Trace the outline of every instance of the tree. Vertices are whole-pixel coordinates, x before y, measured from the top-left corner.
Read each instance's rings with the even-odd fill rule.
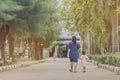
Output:
[[[119,41],[118,28],[118,12],[116,11],[117,9],[118,4],[118,0],[115,0],[111,7],[112,11],[111,13],[112,17],[112,52],[118,52],[119,50]]]
[[[85,42],[87,34],[89,34],[90,33],[92,37],[93,38],[95,38],[96,39],[97,36],[102,34],[103,33],[105,29],[104,28],[104,20],[103,22],[102,17],[103,15],[101,10],[100,12],[99,5],[98,7],[99,2],[98,0],[94,1],[90,1],[86,0],[82,1],[76,0],[77,1],[73,0],[70,2],[72,3],[68,5],[71,7],[67,8],[69,11],[69,12],[72,16],[72,18],[68,19],[69,21],[67,22],[71,22],[73,27],[72,26],[72,30],[78,31],[83,41],[83,48],[85,51],[86,47],[86,42]],[[98,46],[98,42],[97,42],[93,44],[96,44],[96,46],[94,45],[96,49]],[[97,33],[99,34],[94,34]],[[93,39],[91,39],[93,40],[95,40]],[[94,42],[95,42],[95,41],[92,41]],[[97,41],[99,40],[96,40]]]
[[[56,34],[58,34],[59,30],[58,23],[57,14],[57,10],[56,5],[57,5],[56,1],[52,0],[51,1],[50,3],[49,0],[40,0],[42,1],[38,0],[35,1],[31,0],[26,0],[28,4],[24,4],[24,6],[27,5],[28,7],[27,9],[23,10],[24,11],[20,13],[23,13],[27,14],[23,17],[21,14],[19,15],[21,19],[21,17],[25,18],[26,22],[27,20],[28,30],[29,28],[28,32],[30,36],[28,36],[28,40],[29,38],[28,43],[29,41],[31,45],[32,43],[31,49],[33,53],[34,51],[33,57],[37,58],[35,59],[40,59],[40,56],[42,56],[43,47],[48,47],[50,44],[54,39],[54,36],[56,39]],[[25,1],[17,0],[20,1],[22,3]],[[44,46],[41,46],[41,44],[44,44]],[[35,50],[32,50],[33,49]]]
[[[69,1],[62,1],[64,2],[63,6],[64,5],[63,9],[62,14],[64,17],[64,21],[67,22],[67,28],[73,31],[78,31],[81,37],[82,37],[83,43],[83,49],[86,49],[86,45],[87,45],[85,40],[86,40],[87,33],[88,35],[89,33],[92,39],[92,43],[93,47],[92,50],[93,52],[91,53],[100,53],[100,49],[101,47],[106,49],[110,51],[111,51],[112,43],[113,43],[117,44],[115,49],[118,49],[118,36],[112,36],[111,30],[112,31],[116,32],[117,31],[117,27],[112,29],[112,25],[117,26],[117,23],[114,23],[118,21],[117,18],[116,19],[114,15],[112,20],[114,21],[111,21],[111,13],[116,12],[117,7],[113,9],[113,12],[110,11],[112,11],[110,7],[113,5],[114,6],[115,6],[114,1],[110,0],[92,0],[94,1],[88,0],[71,0]],[[117,35],[118,35],[118,33],[114,34]],[[114,39],[111,37],[115,37]],[[115,0],[116,3],[117,0]]]
[[[4,50],[4,46],[5,48],[4,44],[6,39],[7,34],[8,35],[10,28],[8,24],[9,21],[14,19],[16,16],[16,12],[21,11],[19,10],[23,9],[23,6],[20,5],[16,2],[12,0],[7,1],[9,0],[7,0],[3,0],[5,1],[0,1],[0,25],[1,23],[0,27],[1,25],[0,30],[0,45],[1,47],[0,51],[1,49],[2,58],[5,62],[5,57],[4,54],[5,56]]]

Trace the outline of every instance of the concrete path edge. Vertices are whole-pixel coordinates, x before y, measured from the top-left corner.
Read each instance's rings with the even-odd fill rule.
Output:
[[[98,66],[98,68],[100,68],[105,69],[109,71],[114,72],[119,75],[120,75],[120,67],[118,67],[106,64],[101,64],[99,63],[98,65],[97,61],[91,60],[89,62],[93,63],[93,64]]]
[[[46,59],[41,59],[43,60],[35,61],[31,61],[23,62],[15,64],[3,66],[0,66],[0,72],[2,72],[14,69],[22,67],[26,67],[31,65],[41,63],[47,61]]]

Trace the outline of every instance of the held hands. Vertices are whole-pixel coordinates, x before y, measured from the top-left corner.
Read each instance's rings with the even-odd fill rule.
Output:
[[[81,60],[81,57],[78,58]]]

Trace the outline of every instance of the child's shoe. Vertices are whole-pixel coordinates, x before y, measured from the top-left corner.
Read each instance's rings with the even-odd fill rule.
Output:
[[[87,71],[82,71],[85,72]]]

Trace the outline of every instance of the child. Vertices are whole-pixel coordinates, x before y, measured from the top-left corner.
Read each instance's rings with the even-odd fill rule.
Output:
[[[83,72],[86,72],[86,65],[88,57],[87,56],[85,52],[86,51],[82,51],[82,53],[81,57],[80,57],[83,70]]]

